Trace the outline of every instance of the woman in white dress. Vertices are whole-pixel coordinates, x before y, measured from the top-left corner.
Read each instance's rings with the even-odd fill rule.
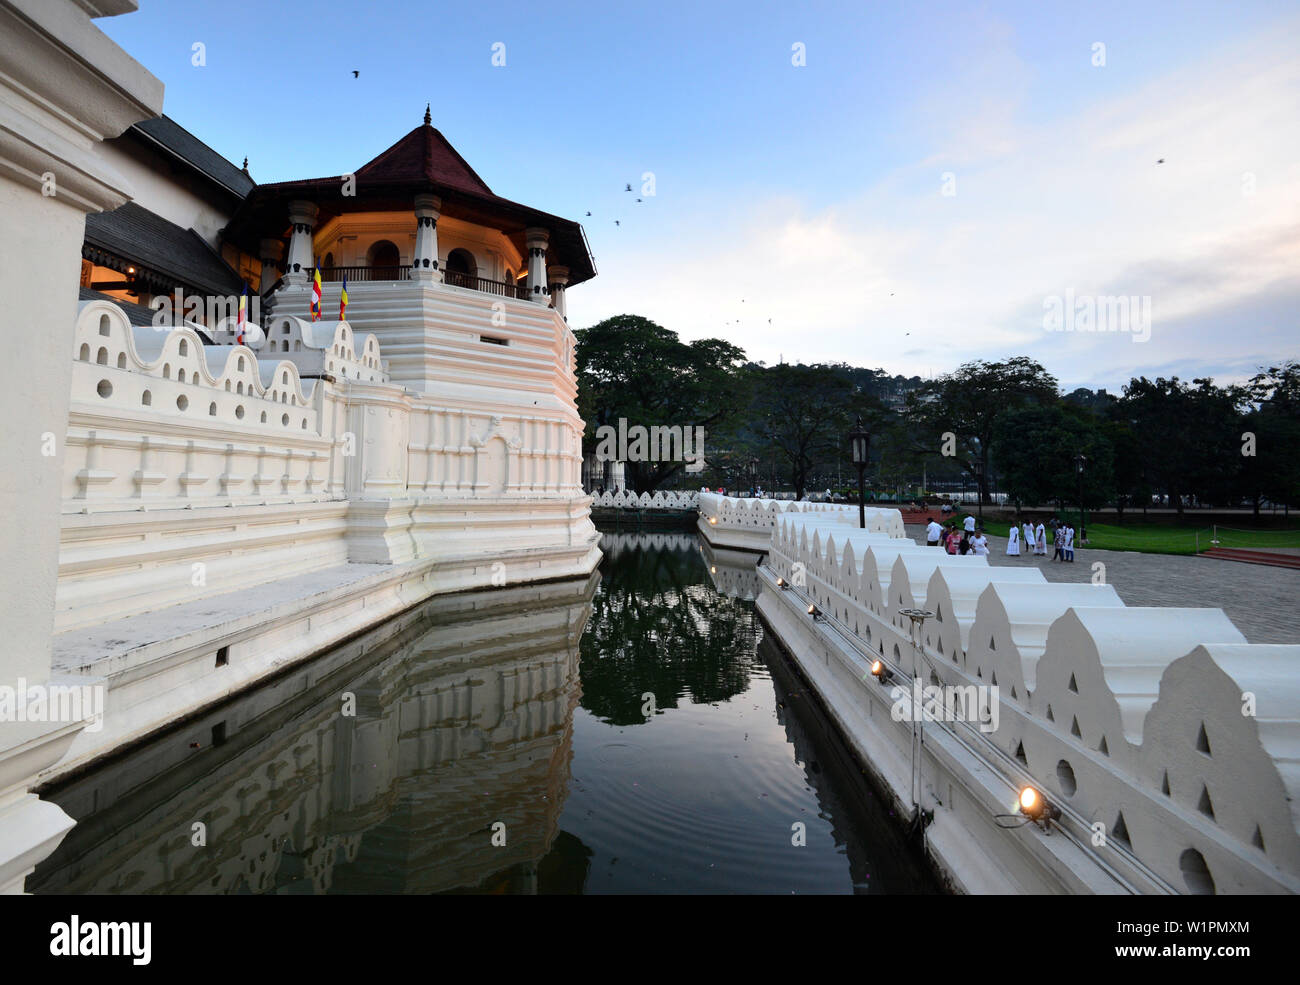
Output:
[[[1018,526],[1013,523],[1009,528],[1007,545],[1006,546],[1006,555],[1011,556],[1020,556],[1020,531]]]
[[[1027,554],[1033,553],[1035,543],[1033,525],[1029,522],[1024,522],[1022,526],[1022,542],[1024,550]]]
[[[1047,556],[1045,526],[1040,522],[1037,526],[1035,532],[1035,554],[1043,556]]]
[[[988,555],[989,551],[987,538],[982,529],[971,540],[972,550],[975,555]]]

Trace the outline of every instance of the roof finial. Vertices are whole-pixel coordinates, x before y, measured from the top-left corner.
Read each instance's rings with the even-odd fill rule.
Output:
[[[431,113],[430,111],[431,105],[427,103],[426,107],[426,111],[424,115],[424,125],[428,126],[431,125]]]
[[[246,173],[248,172],[248,166],[249,162],[247,156],[243,160],[242,170]]]

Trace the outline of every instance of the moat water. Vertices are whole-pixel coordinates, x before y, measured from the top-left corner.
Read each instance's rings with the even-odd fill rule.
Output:
[[[752,604],[758,584],[752,555],[712,551],[692,534],[605,534],[605,560],[591,579],[440,597],[45,794],[78,822],[61,845],[27,881],[33,893],[926,893],[940,889],[781,650],[765,634]]]

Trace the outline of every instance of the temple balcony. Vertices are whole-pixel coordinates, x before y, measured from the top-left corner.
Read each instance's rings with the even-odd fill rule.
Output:
[[[322,283],[340,283],[346,279],[350,289],[355,285],[376,282],[392,283],[412,280],[412,268],[408,266],[382,266],[354,265],[353,266],[320,267]],[[491,279],[452,269],[443,270],[442,284],[518,300],[528,300],[528,291],[524,285]]]

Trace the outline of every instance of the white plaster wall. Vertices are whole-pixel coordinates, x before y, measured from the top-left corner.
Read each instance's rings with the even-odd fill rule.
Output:
[[[854,543],[823,535],[825,518],[795,513],[781,517],[764,567],[760,606],[807,671],[822,677],[823,657],[830,676],[818,687],[837,715],[871,731],[867,758],[878,758],[887,779],[908,762],[910,725],[860,714],[881,696],[863,669],[864,654],[876,653],[904,678],[912,672],[910,626],[896,611],[901,606],[946,607],[946,620],[928,620],[920,646],[920,677],[943,684],[998,686],[1002,691],[999,728],[985,737],[945,729],[952,755],[933,745],[925,807],[936,811],[936,823],[964,828],[967,843],[952,840],[940,851],[959,884],[993,886],[983,858],[1007,853],[1027,869],[1060,868],[1045,884],[1078,891],[1115,891],[1115,886],[1148,887],[1139,891],[1199,892],[1209,887],[1198,867],[1204,865],[1218,892],[1295,892],[1300,890],[1300,840],[1292,798],[1300,781],[1295,750],[1300,747],[1300,693],[1284,669],[1300,657],[1300,647],[1251,647],[1219,609],[1129,609],[1108,586],[1047,584],[1030,577],[1012,577],[926,547],[871,543],[859,569]],[[1065,809],[1062,841],[1004,833],[990,822],[1028,781]],[[1266,695],[1255,715],[1242,715],[1246,693]],[[796,563],[803,566],[804,587],[777,588],[776,578],[794,581]],[[824,615],[815,623],[803,610],[811,601]],[[960,765],[963,746],[983,765]],[[892,569],[883,596],[878,584],[886,563]],[[1100,825],[1105,844],[1093,845],[1094,825]],[[965,635],[952,629],[953,620],[970,624]],[[983,581],[973,616],[969,602]]]
[[[184,229],[193,229],[214,249],[219,247],[219,232],[228,223],[232,212],[213,204],[209,194],[201,194],[195,189],[201,179],[172,170],[185,167],[167,158],[165,151],[142,149],[136,144],[137,136],[128,135],[102,145],[102,155],[105,161],[125,176],[133,188],[132,201]]]
[[[0,566],[0,606],[5,627],[4,666],[6,676],[43,680],[48,670],[58,558],[59,505],[72,365],[68,357],[68,334],[53,327],[72,324],[76,310],[75,265],[84,232],[84,213],[34,190],[0,179],[0,214],[4,215],[5,234],[0,237],[0,295],[7,298],[10,324],[22,328],[24,356],[4,361],[6,382],[0,389],[0,411],[5,422],[5,466],[0,472],[0,538],[5,546],[6,563]],[[43,454],[43,446],[55,451],[51,458]]]

